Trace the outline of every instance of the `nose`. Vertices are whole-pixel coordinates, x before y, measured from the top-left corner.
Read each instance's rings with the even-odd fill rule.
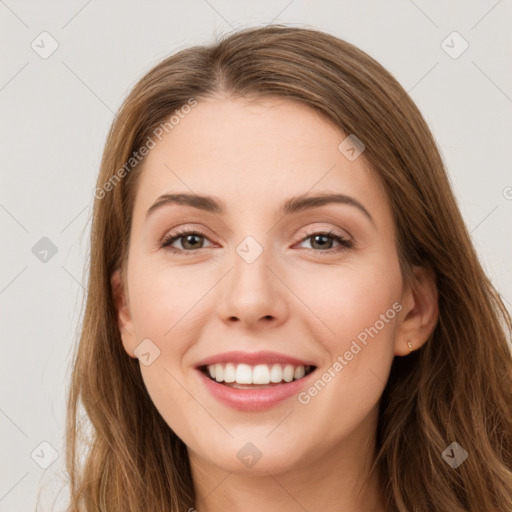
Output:
[[[221,294],[218,311],[222,321],[229,324],[238,323],[248,329],[256,330],[267,325],[276,327],[286,321],[289,309],[288,304],[290,292],[282,281],[286,281],[272,261],[269,250],[264,249],[262,253],[253,261],[249,263],[235,251],[232,269],[222,281],[221,286]]]

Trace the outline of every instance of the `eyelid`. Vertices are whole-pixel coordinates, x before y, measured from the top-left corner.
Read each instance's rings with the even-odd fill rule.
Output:
[[[328,227],[315,227],[307,229],[306,233],[298,241],[303,241],[304,239],[317,234],[324,234],[335,235],[348,241],[348,240],[353,241],[353,237],[345,230],[335,227],[330,226]]]
[[[165,231],[164,235],[160,238],[159,242],[163,242],[166,238],[167,239],[171,236],[175,236],[186,233],[191,232],[204,233],[205,230],[201,227],[197,227],[193,224],[187,224],[185,225],[178,225],[177,227],[173,227]],[[207,236],[206,234],[203,236]]]

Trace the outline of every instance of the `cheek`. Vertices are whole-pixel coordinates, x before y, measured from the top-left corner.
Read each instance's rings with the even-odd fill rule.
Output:
[[[200,304],[208,293],[214,281],[210,272],[205,272],[204,280],[192,267],[165,268],[160,265],[149,264],[145,266],[134,266],[131,278],[130,299],[131,310],[139,338],[149,338],[162,341],[161,347],[169,345],[167,341],[176,333],[183,330],[192,320],[197,311],[201,308]]]
[[[180,433],[185,442],[193,442],[195,436],[201,435],[195,431],[195,426],[204,424],[203,412],[188,392],[187,376],[184,372],[184,358],[191,344],[198,339],[198,315],[203,314],[207,303],[207,294],[213,284],[210,270],[210,278],[203,279],[192,267],[172,267],[149,263],[142,264],[142,259],[139,265],[133,264],[131,278],[131,308],[138,340],[149,339],[158,347],[159,356],[149,365],[140,364],[142,377],[148,393],[156,409],[174,431]]]
[[[361,332],[375,324],[400,298],[402,281],[399,265],[391,261],[384,263],[376,264],[372,262],[358,266],[353,264],[301,273],[308,278],[297,279],[296,284],[297,295],[304,301],[323,326],[328,334],[326,338],[333,342],[333,347],[337,348],[337,343],[356,336]],[[389,315],[395,316],[392,311]]]
[[[375,276],[368,273],[363,276],[356,273],[338,280],[331,279],[328,293],[317,292],[309,295],[311,309],[323,307],[319,316],[334,333],[326,329],[315,317],[311,320],[317,340],[330,357],[325,366],[319,369],[317,377],[298,397],[300,411],[307,420],[312,436],[323,430],[324,441],[328,444],[357,431],[366,419],[374,415],[387,381],[394,356],[394,342],[396,321],[400,304],[395,300],[400,297],[394,280],[375,283]],[[325,431],[324,422],[332,426]]]
[[[327,387],[337,396],[336,401],[341,400],[348,406],[352,400],[367,400],[374,403],[378,398],[386,382],[394,355],[394,347],[396,323],[401,306],[399,302],[402,280],[398,263],[388,261],[379,265],[374,263],[358,267],[348,265],[323,274],[311,275],[303,284],[302,293],[306,303],[315,314],[308,323],[309,327],[330,357],[332,363],[338,362],[324,377],[323,382],[337,382]]]
[[[201,428],[208,419],[191,392],[187,392],[187,387],[180,372],[170,364],[167,355],[163,354],[149,366],[141,366],[141,372],[144,384],[154,406],[170,428],[188,445],[193,445],[205,435]]]

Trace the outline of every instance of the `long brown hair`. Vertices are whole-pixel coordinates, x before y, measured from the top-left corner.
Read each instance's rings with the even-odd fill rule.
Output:
[[[242,97],[280,97],[308,105],[335,123],[344,134],[355,134],[365,145],[364,157],[382,182],[394,215],[398,235],[397,244],[403,275],[409,279],[413,264],[428,267],[435,276],[439,295],[439,322],[427,343],[407,357],[395,357],[380,405],[375,461],[371,471],[378,471],[389,512],[483,512],[512,510],[512,359],[508,341],[512,327],[511,317],[480,265],[449,184],[444,166],[432,135],[418,108],[391,74],[367,54],[347,42],[317,30],[273,25],[237,31],[208,46],[191,47],[167,58],[145,75],[129,94],[114,121],[107,140],[100,169],[92,225],[87,299],[70,387],[67,423],[67,467],[71,484],[70,511],[183,512],[194,506],[194,492],[186,447],[163,420],[148,395],[140,373],[139,362],[125,354],[121,341],[111,283],[112,274],[126,263],[134,197],[142,165],[134,155],[177,110],[220,92]],[[468,453],[468,458],[455,469],[444,460],[441,453],[455,441]],[[87,415],[80,417],[80,404]]]

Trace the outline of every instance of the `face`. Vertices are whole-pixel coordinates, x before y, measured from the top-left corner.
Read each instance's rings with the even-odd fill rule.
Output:
[[[366,166],[363,154],[355,160],[338,148],[347,135],[308,107],[281,99],[247,100],[233,98],[201,100],[146,157],[134,204],[123,304],[119,316],[124,349],[132,357],[140,357],[142,377],[156,408],[173,431],[186,443],[196,460],[234,472],[255,471],[277,473],[334,454],[375,433],[378,405],[394,355],[405,355],[403,331],[413,299],[403,282],[396,249],[394,221],[387,199],[375,174]],[[337,201],[303,201],[307,197],[337,195]],[[183,194],[209,197],[200,201],[170,196]]]

